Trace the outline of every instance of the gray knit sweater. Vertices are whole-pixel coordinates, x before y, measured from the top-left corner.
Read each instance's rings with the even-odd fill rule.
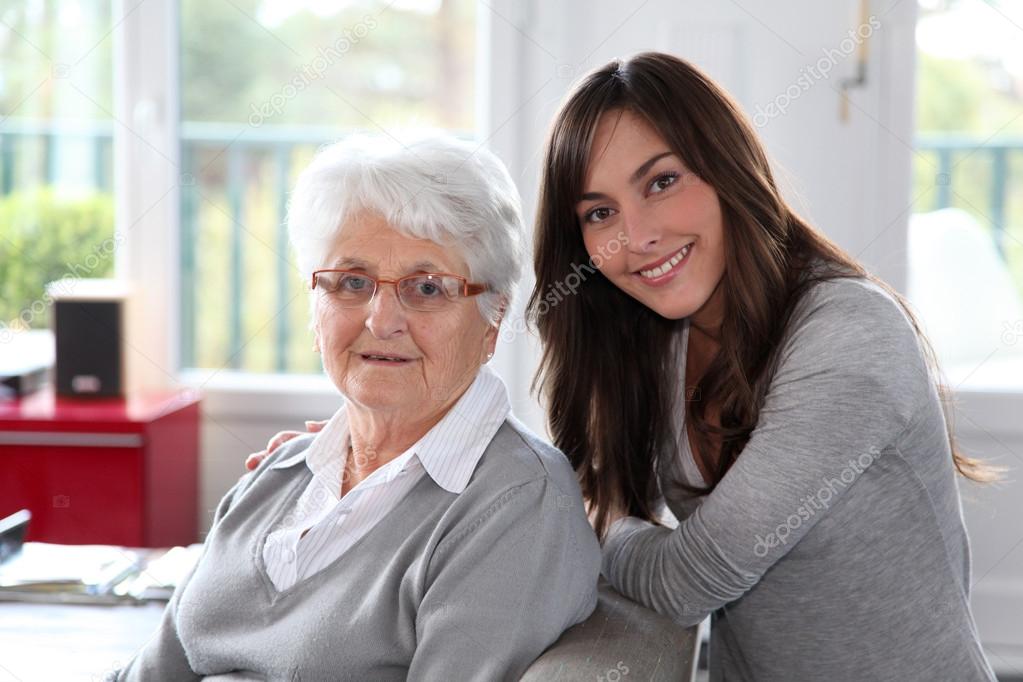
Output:
[[[848,279],[814,285],[797,306],[757,425],[737,461],[711,494],[697,501],[674,484],[679,478],[678,453],[669,453],[659,479],[666,502],[681,523],[675,531],[631,519],[620,522],[604,546],[604,573],[618,591],[689,626],[711,615],[710,680],[772,682],[893,680],[912,682],[995,680],[982,650],[970,609],[970,551],[940,404],[911,325],[895,301],[872,283]]]
[[[588,617],[596,605],[600,555],[596,538],[587,521],[575,476],[564,455],[509,417],[491,441],[466,488],[459,494],[447,492],[425,475],[402,502],[331,566],[279,593],[265,572],[261,547],[269,531],[294,504],[311,477],[308,467],[270,469],[270,465],[309,446],[310,436],[290,441],[239,481],[220,503],[199,564],[170,600],[159,631],[130,664],[116,674],[116,680],[184,681],[228,673],[271,680],[515,680],[564,630]]]

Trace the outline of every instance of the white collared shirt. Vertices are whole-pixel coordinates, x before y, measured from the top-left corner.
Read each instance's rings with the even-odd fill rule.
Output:
[[[262,553],[267,572],[279,592],[323,569],[338,559],[392,510],[396,508],[425,472],[442,488],[456,494],[464,490],[481,456],[511,410],[505,383],[485,364],[471,385],[442,419],[404,453],[380,467],[340,498],[342,479],[350,442],[346,407],[342,406],[332,417],[306,450],[276,464],[272,468],[290,467],[304,461],[314,476],[281,526],[269,534]]]

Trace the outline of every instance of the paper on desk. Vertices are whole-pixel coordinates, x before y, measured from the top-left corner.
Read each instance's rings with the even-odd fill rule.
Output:
[[[0,588],[37,585],[41,587],[47,585],[76,586],[101,586],[115,581],[118,576],[126,573],[142,559],[137,554],[129,550],[112,546],[98,545],[62,545],[32,542],[24,544],[20,552],[0,565]]]
[[[138,599],[169,599],[177,585],[181,583],[198,560],[203,547],[200,543],[185,547],[179,546],[172,548],[162,555],[151,560],[138,574],[134,579],[126,581],[114,588],[114,593],[120,595],[129,595]]]

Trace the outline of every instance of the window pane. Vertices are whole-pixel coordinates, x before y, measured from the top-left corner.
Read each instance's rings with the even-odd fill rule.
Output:
[[[194,181],[182,190],[182,360],[184,367],[229,368],[259,372],[320,372],[319,358],[312,350],[305,279],[299,276],[289,253],[284,225],[286,192],[318,146],[356,130],[383,133],[391,129],[425,126],[472,137],[475,126],[475,4],[470,0],[374,2],[341,2],[254,0],[219,3],[182,0],[182,165]]]
[[[0,2],[0,342],[8,341],[14,331],[47,329],[50,323],[50,308],[44,285],[63,278],[91,278],[112,276],[115,247],[112,194],[112,76],[111,9],[109,1],[51,0],[44,2]]]
[[[1023,22],[1022,8],[1012,3],[986,3],[976,0],[953,2],[921,0],[918,33],[917,151],[914,162],[914,209],[909,232],[910,281],[908,294],[919,311],[952,386],[991,389],[1023,388],[1023,83],[1023,48],[1017,23]]]

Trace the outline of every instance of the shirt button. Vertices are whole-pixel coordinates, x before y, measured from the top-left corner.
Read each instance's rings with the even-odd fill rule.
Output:
[[[291,563],[296,559],[295,553],[292,549],[286,548],[283,552],[283,558],[286,563]]]

